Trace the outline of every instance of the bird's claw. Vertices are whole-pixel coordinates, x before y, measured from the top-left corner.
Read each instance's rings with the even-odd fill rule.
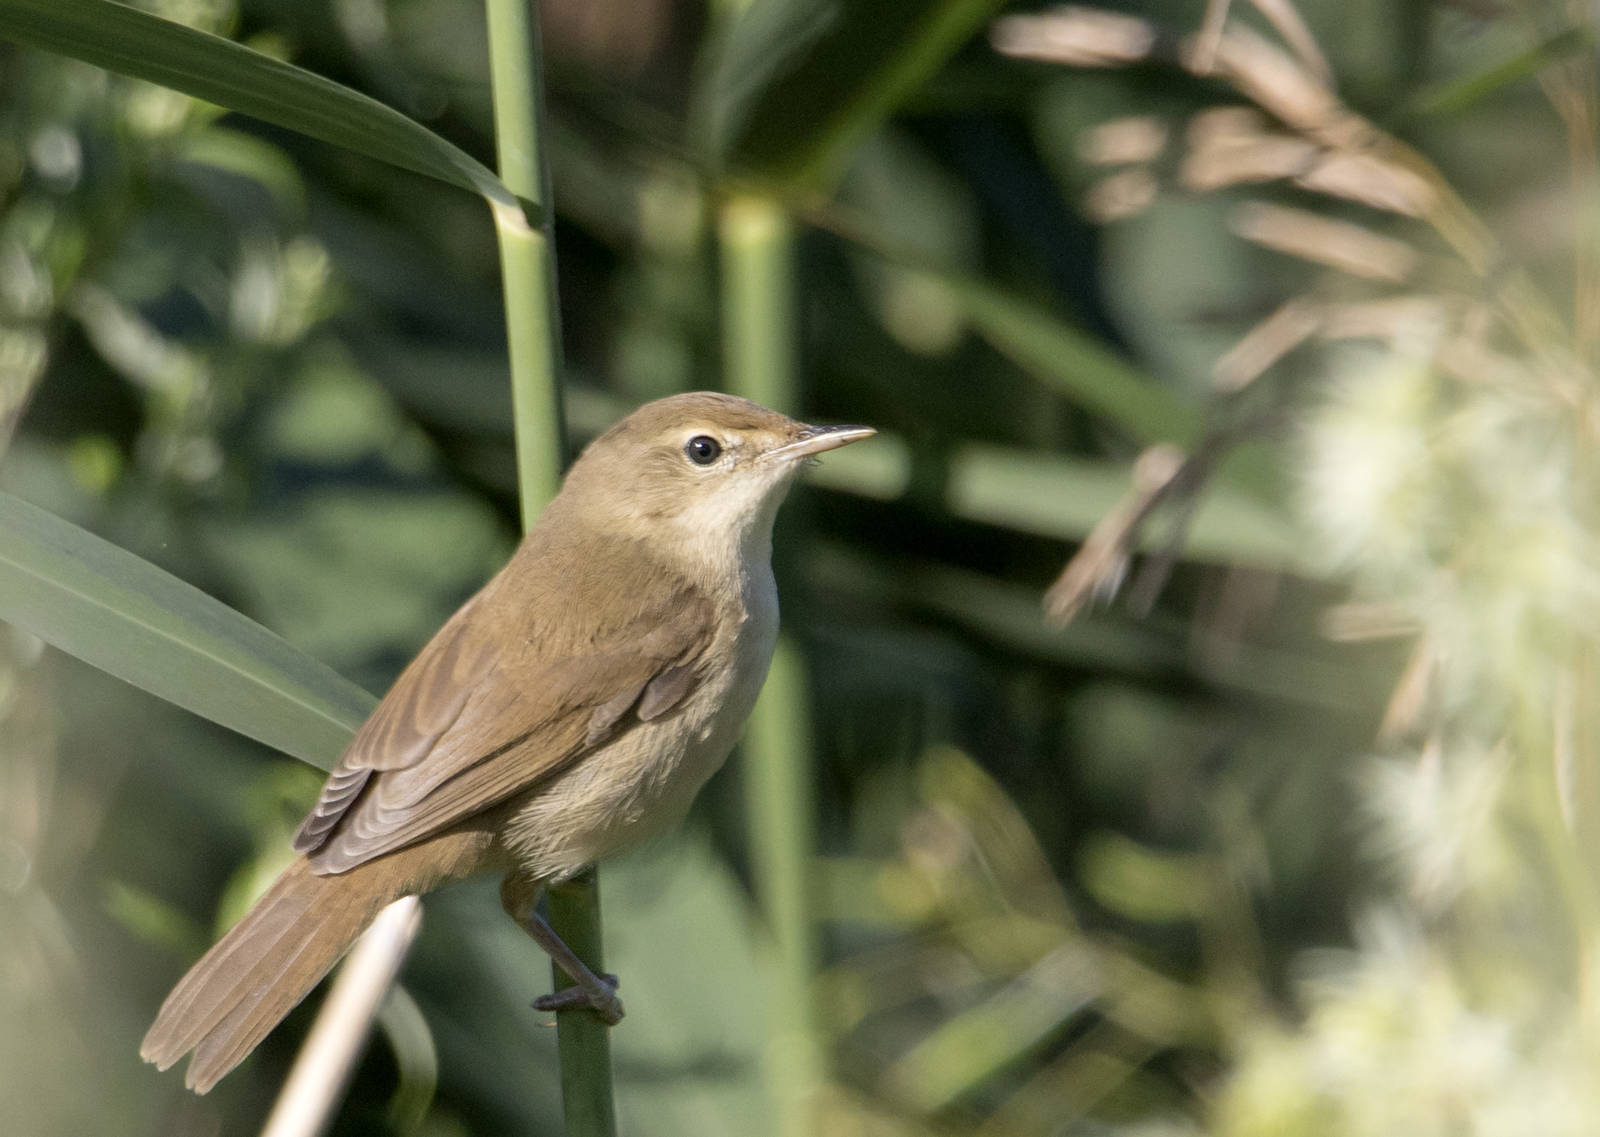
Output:
[[[605,1024],[615,1026],[624,1016],[624,1008],[616,993],[619,981],[616,975],[602,973],[599,986],[574,985],[539,997],[532,1002],[536,1011],[555,1012],[573,1010],[592,1010]]]

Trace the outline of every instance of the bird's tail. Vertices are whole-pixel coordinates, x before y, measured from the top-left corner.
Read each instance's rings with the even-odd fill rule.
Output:
[[[204,1094],[249,1054],[343,956],[384,906],[403,896],[428,890],[444,876],[464,875],[485,842],[481,834],[456,832],[389,854],[336,875],[315,875],[304,856],[296,860],[237,924],[194,965],[168,996],[141,1045],[141,1056],[164,1070],[193,1049],[185,1085]]]

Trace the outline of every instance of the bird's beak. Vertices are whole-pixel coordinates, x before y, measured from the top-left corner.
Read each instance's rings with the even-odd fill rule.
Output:
[[[810,457],[873,436],[876,432],[874,428],[857,425],[836,425],[832,426],[807,426],[800,433],[796,440],[770,451],[764,456],[768,459],[800,459]]]

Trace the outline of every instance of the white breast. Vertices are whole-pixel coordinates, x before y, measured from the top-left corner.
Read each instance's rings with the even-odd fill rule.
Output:
[[[635,725],[616,740],[541,786],[520,806],[505,830],[505,844],[527,871],[540,878],[560,879],[644,841],[679,821],[704,782],[722,765],[737,740],[764,682],[776,641],[778,614],[776,589],[769,564],[762,558],[754,571],[743,574],[742,618],[735,616],[725,625],[732,649],[714,643],[708,655],[729,661],[707,675],[677,711],[658,721]]]

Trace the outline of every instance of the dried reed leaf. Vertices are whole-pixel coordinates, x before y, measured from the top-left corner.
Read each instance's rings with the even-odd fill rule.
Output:
[[[1155,115],[1123,117],[1100,124],[1088,131],[1080,141],[1078,151],[1083,160],[1093,165],[1126,165],[1150,162],[1159,156],[1167,144],[1169,133],[1167,125]]]
[[[1330,607],[1323,615],[1321,622],[1322,633],[1329,640],[1340,643],[1358,643],[1401,638],[1416,635],[1422,628],[1415,616],[1394,605],[1379,601],[1350,601]]]
[[[1325,153],[1295,178],[1295,182],[1303,188],[1380,209],[1413,217],[1424,217],[1432,210],[1438,199],[1436,188],[1417,173],[1370,151],[1358,152],[1336,151]]]
[[[1207,7],[1201,26],[1194,39],[1193,67],[1197,74],[1209,74],[1214,67],[1216,56],[1231,5],[1231,0],[1207,0]]]
[[[991,42],[997,51],[1014,57],[1086,67],[1126,65],[1148,59],[1159,38],[1155,26],[1148,21],[1115,13],[1068,5],[1045,13],[1012,15],[996,20],[991,29]]]
[[[1328,304],[1323,306],[1323,321],[1318,333],[1321,339],[1328,341],[1371,339],[1393,344],[1414,342],[1420,338],[1438,339],[1450,320],[1451,308],[1441,297],[1412,294],[1365,301]]]
[[[1440,657],[1429,638],[1424,637],[1419,640],[1399,678],[1387,705],[1377,733],[1379,744],[1391,744],[1411,734],[1416,728],[1427,706],[1432,680]],[[1428,756],[1425,747],[1424,760]]]
[[[1162,443],[1143,452],[1133,466],[1133,484],[1123,499],[1098,522],[1058,578],[1045,593],[1044,606],[1047,619],[1064,626],[1092,602],[1102,602],[1115,595],[1127,573],[1132,540],[1143,521],[1160,502],[1186,465],[1185,454],[1177,447]]]
[[[1324,319],[1321,307],[1305,298],[1292,298],[1251,329],[1213,365],[1214,387],[1221,392],[1235,392],[1242,389],[1317,332]]]
[[[1059,626],[1067,625],[1092,603],[1106,601],[1119,589],[1127,571],[1129,556],[1128,548],[1119,538],[1121,528],[1127,526],[1129,510],[1118,510],[1107,513],[1044,595],[1045,618]]]
[[[1532,397],[1550,396],[1562,406],[1574,410],[1591,436],[1600,435],[1600,408],[1593,394],[1593,374],[1578,360],[1564,353],[1545,353],[1536,358],[1512,356],[1490,348],[1479,339],[1462,334],[1443,341],[1435,351],[1434,364],[1440,373],[1463,383],[1494,387]]]
[[[1290,135],[1261,135],[1250,138],[1236,137],[1219,137],[1187,153],[1180,164],[1178,176],[1181,185],[1194,192],[1209,192],[1235,185],[1256,184],[1299,176],[1318,161],[1319,147]]]
[[[1347,109],[1329,85],[1304,69],[1291,56],[1248,28],[1233,25],[1222,35],[1211,72],[1198,72],[1193,40],[1181,52],[1185,67],[1198,74],[1217,73],[1279,120],[1323,144],[1340,148],[1356,147],[1367,142],[1375,132],[1365,120]]]
[[[1186,135],[1190,146],[1179,166],[1179,181],[1186,189],[1205,193],[1234,185],[1257,184],[1283,178],[1304,189],[1409,217],[1425,216],[1438,199],[1434,187],[1422,176],[1373,152],[1332,151],[1292,133],[1242,129],[1244,122],[1241,116],[1232,116],[1237,119],[1220,125],[1209,122],[1192,123]],[[1196,116],[1197,121],[1220,113],[1208,111]]]
[[[1225,24],[1229,5],[1212,1],[1200,34],[1187,40],[1179,54],[1182,64],[1194,74],[1220,77],[1296,133],[1267,132],[1237,109],[1208,112],[1191,123],[1191,148],[1179,175],[1186,187],[1201,192],[1228,186],[1290,177],[1302,188],[1408,216],[1426,218],[1475,273],[1484,274],[1492,261],[1493,239],[1424,160],[1344,105],[1333,88],[1321,53],[1288,0],[1252,0],[1302,56],[1298,59],[1245,26]],[[1162,38],[1157,26],[1146,20],[1070,5],[1044,14],[1007,16],[994,24],[991,37],[997,49],[1009,55],[1082,66],[1117,66],[1150,60]]]
[[[1552,764],[1559,811],[1569,833],[1575,833],[1577,825],[1577,787],[1580,779],[1577,771],[1578,705],[1578,683],[1572,667],[1562,667],[1557,670],[1552,710]]]
[[[1302,63],[1324,84],[1331,87],[1334,79],[1332,68],[1297,9],[1287,0],[1252,0],[1254,5],[1299,57]]]
[[[1208,145],[1233,141],[1251,141],[1268,132],[1268,120],[1262,112],[1253,107],[1230,105],[1209,108],[1196,112],[1190,119],[1186,127],[1185,136],[1189,145],[1196,148]]]
[[[1526,361],[1490,348],[1475,338],[1456,336],[1442,342],[1435,353],[1434,363],[1439,372],[1459,381],[1476,385],[1499,387],[1514,390],[1538,390],[1542,381]]]
[[[1083,203],[1084,211],[1090,219],[1099,224],[1106,224],[1134,216],[1150,206],[1156,198],[1159,187],[1155,177],[1146,168],[1135,168],[1118,172],[1099,181],[1086,193]]]
[[[1235,211],[1230,225],[1239,236],[1274,250],[1360,277],[1396,283],[1405,281],[1417,268],[1420,258],[1416,250],[1403,241],[1379,235],[1360,225],[1326,218],[1311,212],[1259,202],[1244,203]]]

